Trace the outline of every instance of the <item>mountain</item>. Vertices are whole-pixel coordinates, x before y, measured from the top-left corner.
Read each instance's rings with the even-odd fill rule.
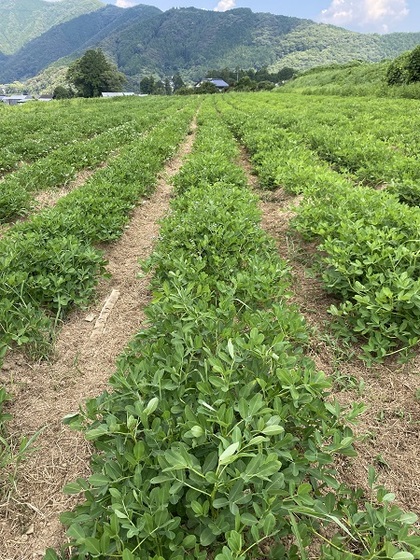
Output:
[[[34,76],[59,59],[84,51],[104,39],[117,28],[121,34],[126,24],[141,19],[146,19],[162,13],[159,9],[149,6],[139,6],[129,9],[124,9],[109,5],[88,14],[84,14],[69,21],[55,26],[45,33],[29,42],[15,54],[0,61],[0,82],[9,83],[18,80],[23,80]]]
[[[330,25],[320,24],[308,20],[265,13],[254,13],[249,9],[243,8],[220,12],[201,10],[194,8],[170,9],[151,20],[135,22],[121,33],[118,29],[99,44],[118,64],[120,70],[132,77],[151,72],[165,77],[179,71],[192,79],[198,78],[210,68],[256,68],[267,66],[272,70],[278,70],[286,65],[299,69],[308,68],[322,64],[342,63],[357,59],[365,61],[378,61],[388,57],[394,57],[405,50],[413,48],[420,42],[420,33],[407,33],[388,35],[367,35],[350,31]]]
[[[103,3],[99,0],[63,0],[52,2],[48,2],[44,0],[0,0],[0,52],[4,54],[11,54],[15,52],[32,39],[39,36],[54,26],[77,17],[82,14],[92,12],[103,7]]]
[[[129,78],[130,87],[134,87],[146,75],[154,74],[162,78],[178,72],[187,80],[194,80],[203,76],[209,68],[260,68],[266,66],[274,72],[288,65],[299,70],[317,66],[358,60],[372,62],[394,57],[420,43],[420,33],[396,33],[388,35],[362,34],[308,20],[265,13],[253,13],[248,7],[219,12],[190,8],[174,8],[164,12],[154,7],[140,4],[132,8],[122,9],[112,5],[101,4],[100,8],[54,26],[22,47],[19,51],[6,57],[0,54],[0,82],[7,83],[32,77],[52,64],[63,66],[78,57],[88,48],[101,48]],[[91,2],[98,0],[66,0],[50,3],[39,0],[16,0],[16,2],[46,4],[50,6]],[[10,0],[0,0],[2,6]]]
[[[386,35],[372,34],[363,34],[346,30],[335,26],[310,22],[308,26],[304,24],[298,27],[291,33],[279,40],[276,46],[278,56],[272,70],[278,70],[285,66],[289,66],[300,70],[332,64],[343,64],[356,60],[367,62],[376,62],[394,58],[403,52],[412,49],[420,43],[420,33],[395,33]]]

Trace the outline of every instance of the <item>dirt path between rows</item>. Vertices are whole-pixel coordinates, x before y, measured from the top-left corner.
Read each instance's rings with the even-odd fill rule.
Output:
[[[136,332],[144,326],[144,307],[150,302],[149,277],[138,278],[139,268],[138,261],[150,255],[159,232],[159,222],[168,211],[171,193],[170,178],[180,170],[184,156],[191,150],[196,124],[191,125],[191,131],[175,158],[168,163],[161,175],[154,194],[135,209],[129,226],[120,240],[107,248],[106,255],[111,279],[100,283],[96,303],[87,311],[75,312],[61,330],[56,346],[55,358],[49,363],[29,364],[22,356],[12,355],[7,358],[0,377],[0,385],[4,384],[14,400],[8,411],[14,416],[8,430],[16,440],[23,436],[30,436],[43,429],[36,441],[34,450],[19,468],[16,478],[16,489],[5,503],[0,503],[0,560],[25,560],[42,557],[47,547],[58,547],[65,542],[65,534],[58,518],[60,513],[73,507],[74,499],[63,495],[62,486],[75,479],[89,474],[90,449],[81,434],[71,431],[61,423],[64,415],[77,411],[79,406],[88,398],[97,396],[107,385],[107,381],[114,371],[116,359]],[[109,316],[104,329],[92,339],[91,335],[104,304],[113,290],[118,291],[119,296]]]

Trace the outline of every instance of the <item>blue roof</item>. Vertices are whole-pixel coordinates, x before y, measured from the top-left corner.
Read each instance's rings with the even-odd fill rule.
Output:
[[[210,79],[209,81],[215,85],[217,87],[222,88],[229,87],[229,84],[224,81],[225,80],[219,79]]]

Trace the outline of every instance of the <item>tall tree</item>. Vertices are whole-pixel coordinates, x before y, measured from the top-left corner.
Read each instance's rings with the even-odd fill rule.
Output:
[[[140,90],[142,94],[152,94],[154,91],[155,84],[155,80],[153,76],[145,76],[140,82]]]
[[[84,55],[70,66],[67,73],[67,81],[74,85],[79,95],[83,97],[99,97],[103,91],[121,91],[122,87],[126,80],[125,76],[119,72],[115,65],[108,61],[103,52],[99,49],[95,50],[91,49],[86,51]]]
[[[180,74],[178,73],[176,73],[173,77],[173,88],[174,92],[175,92],[181,88],[186,86]]]

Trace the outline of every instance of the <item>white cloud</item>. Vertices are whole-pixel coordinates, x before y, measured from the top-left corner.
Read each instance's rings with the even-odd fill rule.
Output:
[[[323,22],[341,26],[351,25],[362,28],[369,28],[377,31],[386,32],[395,22],[408,16],[409,12],[407,0],[332,0],[329,8],[322,11],[319,19]]]
[[[214,8],[214,11],[223,12],[236,7],[236,0],[220,0],[216,8]]]
[[[132,0],[117,0],[115,4],[118,7],[123,8],[127,8],[132,7],[136,5],[136,1]]]

